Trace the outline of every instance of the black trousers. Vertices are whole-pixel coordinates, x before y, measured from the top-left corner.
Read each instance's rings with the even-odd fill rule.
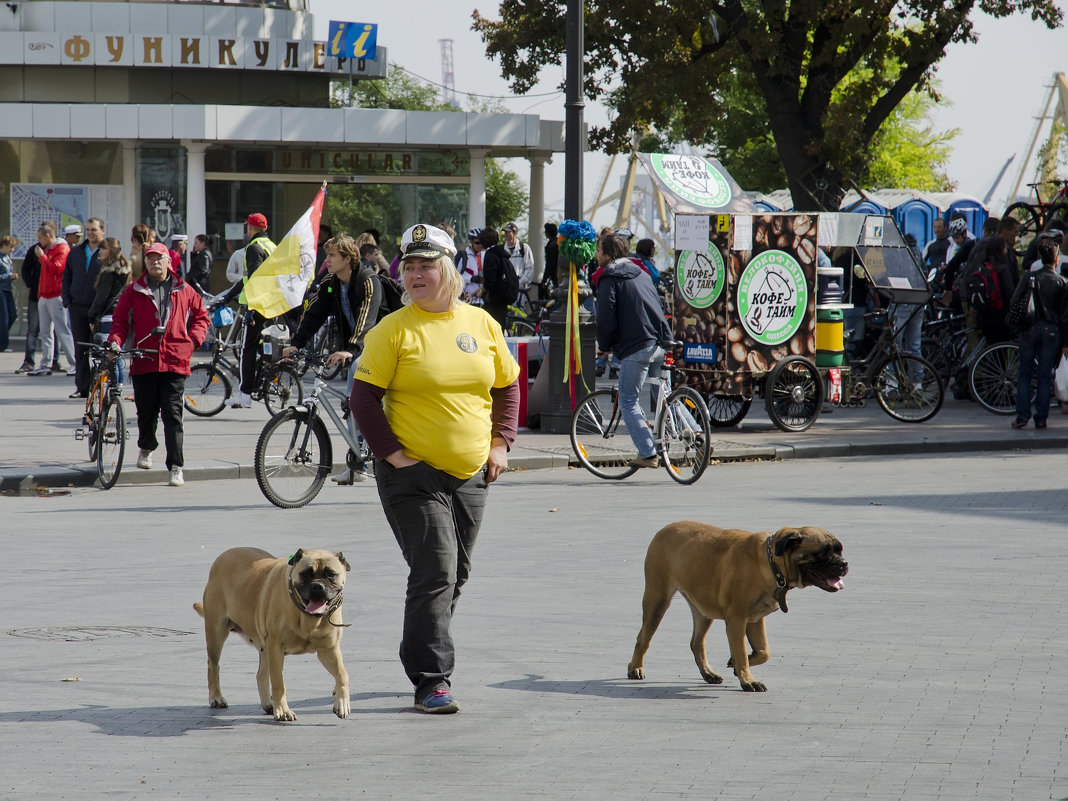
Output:
[[[75,384],[77,391],[84,394],[88,394],[90,376],[89,347],[78,343],[91,342],[92,334],[89,323],[89,307],[81,304],[72,303],[68,308],[72,337],[75,344],[76,368]]]
[[[401,470],[383,461],[376,464],[377,487],[385,514],[409,567],[400,656],[403,667],[414,687],[416,701],[440,686],[449,686],[456,654],[450,632],[451,621],[458,598],[471,570],[471,556],[484,513],[488,490],[484,468],[465,481],[421,462]]]
[[[132,376],[138,424],[138,448],[152,452],[159,447],[156,432],[158,420],[162,417],[166,450],[166,465],[168,469],[184,466],[183,444],[184,440],[183,413],[184,388],[186,376],[167,372],[156,372]]]
[[[247,394],[251,394],[256,382],[256,371],[259,354],[260,338],[267,319],[258,312],[250,310],[246,314],[246,325],[244,342],[241,358],[240,379],[240,392]]]

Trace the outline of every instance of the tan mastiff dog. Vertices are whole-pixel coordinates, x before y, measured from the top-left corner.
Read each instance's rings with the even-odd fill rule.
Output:
[[[690,646],[702,677],[710,684],[722,684],[722,678],[712,670],[705,653],[705,638],[713,619],[724,619],[731,655],[728,667],[733,667],[744,692],[766,692],[766,686],[753,678],[749,667],[767,662],[769,655],[764,618],[778,607],[787,613],[786,590],[814,585],[830,593],[840,590],[849,565],[842,559],[842,543],[826,530],[814,527],[784,528],[774,533],[722,529],[695,521],[679,521],[666,526],[653,537],[645,562],[646,585],[643,600],[643,621],[628,670],[628,679],[645,679],[644,659],[652,637],[678,590],[690,605],[694,624]],[[747,655],[745,639],[753,650]]]
[[[284,656],[314,652],[335,680],[333,712],[341,719],[350,713],[349,680],[340,652],[342,592],[350,566],[342,554],[321,550],[299,550],[287,560],[254,548],[235,548],[222,553],[212,565],[202,602],[192,606],[204,618],[208,661],[209,706],[217,709],[229,706],[220,691],[219,664],[223,644],[231,631],[247,639],[259,652],[257,682],[262,708],[280,722],[297,720],[287,703],[283,674]]]

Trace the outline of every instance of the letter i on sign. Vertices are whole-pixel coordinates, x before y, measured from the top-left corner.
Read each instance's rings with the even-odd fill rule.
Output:
[[[368,41],[375,27],[374,25],[368,24],[363,26],[363,30],[354,43],[350,57],[355,58],[366,58],[369,52]]]

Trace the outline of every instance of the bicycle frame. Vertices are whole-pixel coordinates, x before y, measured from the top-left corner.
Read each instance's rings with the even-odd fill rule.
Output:
[[[308,424],[305,428],[304,435],[304,440],[301,444],[302,449],[306,447],[308,438],[311,434],[311,422],[319,414],[319,410],[323,409],[352,453],[359,453],[359,444],[352,436],[344,419],[333,407],[331,403],[320,403],[320,397],[324,393],[347,403],[348,397],[345,393],[331,386],[316,374],[312,392],[302,404],[295,407],[299,410],[303,407],[307,407],[306,411]]]

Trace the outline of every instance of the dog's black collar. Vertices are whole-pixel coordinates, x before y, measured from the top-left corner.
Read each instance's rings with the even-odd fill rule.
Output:
[[[328,623],[333,626],[338,627],[350,627],[352,624],[336,624],[330,619],[332,615],[343,603],[343,592],[339,591],[331,601],[323,615]],[[288,587],[290,597],[297,609],[303,614],[311,615],[306,610],[301,598],[294,585],[292,578],[293,570],[295,566],[291,565],[288,577]]]
[[[783,614],[788,612],[786,601],[786,593],[788,589],[788,583],[786,578],[782,573],[774,560],[773,547],[774,533],[767,538],[765,544],[768,561],[776,582],[777,588],[774,596]]]

